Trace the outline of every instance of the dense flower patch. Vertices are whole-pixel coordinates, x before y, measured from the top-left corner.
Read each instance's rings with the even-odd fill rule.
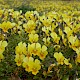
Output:
[[[26,11],[26,13],[22,13],[22,10],[18,11],[16,11],[13,9],[0,9],[0,62],[2,63],[7,62],[10,67],[10,65],[15,65],[15,69],[16,71],[16,68],[20,70],[22,72],[21,76],[24,72],[26,72],[25,74],[33,76],[30,78],[34,78],[35,80],[41,78],[42,80],[45,79],[49,79],[49,77],[54,80],[62,80],[67,79],[72,77],[72,80],[76,77],[79,78],[80,76],[80,67],[79,69],[80,63],[80,12],[78,9],[78,7],[80,4],[78,3],[77,2],[70,6],[71,3],[68,3],[70,4],[66,6],[64,4],[67,2],[61,2],[59,6],[54,5],[55,3],[52,4],[52,6],[49,6],[47,2],[46,1],[47,6],[46,5],[48,11],[46,12],[44,6],[43,5],[41,9],[43,9],[44,8],[43,12],[41,12],[36,9],[40,9],[39,7],[35,9],[37,10],[35,11]],[[64,6],[64,7],[59,8],[63,4]],[[10,57],[10,59],[11,60],[7,61],[9,58],[7,57]],[[76,7],[74,6],[77,4],[78,4]],[[12,73],[14,72],[14,70],[12,70],[13,72],[10,73]],[[18,72],[17,76],[19,74]],[[24,71],[21,70],[26,70]],[[49,7],[47,7],[48,5]],[[11,54],[11,57],[10,56]]]

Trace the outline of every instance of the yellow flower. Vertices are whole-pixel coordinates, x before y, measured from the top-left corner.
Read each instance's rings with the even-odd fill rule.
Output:
[[[56,25],[53,23],[51,25],[52,27],[51,28],[52,33],[54,30],[58,25],[57,23]]]
[[[18,21],[18,25],[21,25],[22,23],[22,21]]]
[[[41,68],[41,65],[39,64],[41,64],[39,60],[37,59],[35,59],[35,61],[31,66],[32,70],[32,74],[35,75],[38,73]]]
[[[49,18],[47,19],[43,22],[44,26],[49,27],[51,26],[52,19]]]
[[[80,54],[80,47],[76,49],[76,53],[79,54]]]
[[[45,32],[48,37],[49,35],[49,28],[51,27],[42,27],[42,31],[44,31]]]
[[[69,68],[72,68],[72,64],[70,62],[69,64]]]
[[[53,32],[50,34],[53,39],[54,42],[58,44],[60,39],[60,37],[58,37],[58,35],[54,32]]]
[[[34,61],[33,57],[28,57],[30,58],[26,57],[23,59],[23,67],[24,67],[26,71],[31,72],[32,70],[32,74],[36,75],[39,71],[41,69],[41,65],[39,64],[41,64],[39,60],[38,59],[34,59],[36,60]]]
[[[41,51],[41,44],[39,43],[35,43],[31,44],[31,50],[33,55],[38,55]]]
[[[61,52],[57,53],[59,52],[55,52],[54,55],[54,56],[58,62],[58,64],[59,64],[63,65],[64,63],[64,59],[65,59],[62,53]]]
[[[30,20],[31,19],[30,16],[33,16],[33,11],[29,11],[25,13],[25,16],[27,20]]]
[[[30,44],[28,44],[27,51],[26,57],[27,55],[27,57],[31,57],[32,55],[32,49]]]
[[[80,63],[80,53],[78,54],[77,55],[75,62],[76,60],[76,64],[77,62]]]
[[[27,52],[26,47],[26,43],[23,43],[21,42],[17,44],[19,45],[15,47],[17,48],[14,49],[16,49],[15,53],[18,54],[25,54],[26,56]]]
[[[59,27],[58,32],[59,30],[59,34],[61,37],[63,33],[61,29]]]
[[[4,10],[0,10],[0,17],[2,17],[3,11]]]
[[[44,15],[42,16],[39,17],[39,18],[41,22],[45,21],[46,20],[46,16]]]
[[[67,14],[63,14],[63,19],[68,25],[69,23],[69,22],[71,18],[72,17],[65,15]]]
[[[64,34],[62,34],[62,41],[65,46],[67,46],[67,42],[66,44],[67,40],[68,39],[66,39]]]
[[[49,27],[51,26],[52,18],[48,17],[47,17],[43,15],[43,16],[40,17],[40,21],[42,22],[44,26]]]
[[[29,34],[29,41],[32,43],[34,43],[38,41],[38,36],[39,38],[38,34]]]
[[[54,45],[54,49],[57,51],[60,49],[60,45]]]
[[[11,22],[7,21],[8,22],[2,22],[4,23],[0,24],[0,28],[5,32],[9,31],[7,30],[13,28],[13,24]]]
[[[73,29],[74,33],[78,33],[76,32],[80,31],[80,23],[78,24],[74,24],[77,26],[72,26],[72,31]]]
[[[0,41],[0,53],[3,53],[5,49],[5,47],[9,44],[5,41]]]
[[[5,10],[4,13],[4,17],[8,17],[9,13],[8,15],[8,10]]]
[[[36,27],[36,23],[32,20],[30,20],[26,23],[28,24],[23,24],[23,28],[24,27],[26,32],[29,33],[31,33]]]
[[[16,18],[20,15],[19,11],[14,11],[12,15],[12,17],[18,19]]]
[[[46,56],[48,54],[47,49],[48,48],[44,45],[43,44],[40,54],[37,56],[39,56],[42,61]]]
[[[55,64],[51,64],[48,68],[47,74],[48,73],[50,73],[52,68],[57,65]]]
[[[24,58],[25,57],[22,53],[22,55],[16,54],[15,57],[15,61],[17,65],[17,66],[21,66]]]
[[[25,14],[25,16],[27,20],[31,20],[36,21],[37,20],[39,15],[37,11],[27,11]]]
[[[6,41],[0,41],[0,62],[3,58],[4,60],[4,57],[2,53],[4,52],[5,48],[8,44]]]
[[[7,41],[0,41],[0,46],[5,47],[8,45]]]
[[[5,38],[4,34],[0,33],[0,40],[4,40]]]
[[[25,70],[29,72],[32,71],[32,67],[31,67],[33,63],[34,60],[33,57],[25,57],[23,60],[23,66],[25,69]]]
[[[65,30],[64,31],[67,35],[67,37],[71,36],[73,32],[69,27],[65,27]]]
[[[66,65],[69,65],[69,59],[66,59],[65,57],[64,62]]]
[[[50,41],[50,37],[46,38],[43,38],[44,44],[48,46],[51,42]]]
[[[80,42],[78,38],[76,37],[78,36],[71,36],[68,38],[68,42],[71,44],[69,46],[74,50],[78,49],[77,48],[75,48],[80,46]]]

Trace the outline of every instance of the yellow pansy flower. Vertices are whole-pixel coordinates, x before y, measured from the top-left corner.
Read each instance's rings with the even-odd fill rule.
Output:
[[[60,45],[54,45],[55,52],[56,50],[57,52],[60,48]]]
[[[64,34],[62,34],[62,40],[64,45],[67,46],[67,39],[66,39]]]
[[[31,66],[32,70],[32,74],[35,75],[38,73],[41,68],[41,64],[39,60],[37,59],[36,58],[34,62]]]
[[[69,24],[71,17],[72,16],[68,16],[65,14],[63,14],[63,21],[64,21],[68,24]]]
[[[27,20],[31,20],[36,21],[37,20],[39,15],[37,11],[27,11],[25,14],[25,16]]]
[[[72,64],[70,63],[69,62],[70,59],[65,58],[64,60],[64,64],[68,65],[70,69],[71,67],[72,69]]]
[[[26,45],[26,43],[23,43],[21,42],[17,44],[19,45],[15,47],[17,48],[14,49],[16,49],[15,53],[18,54],[27,54]]]
[[[48,46],[51,42],[50,41],[50,37],[46,38],[43,38],[44,44]]]
[[[58,32],[59,30],[59,34],[61,37],[63,33],[61,29],[59,27]]]
[[[78,54],[77,55],[76,60],[75,58],[76,63],[80,63],[80,53]]]
[[[33,17],[33,11],[29,11],[25,13],[25,16],[27,20],[31,20],[30,19],[31,14]]]
[[[46,57],[47,53],[48,55],[47,48],[44,44],[41,49],[41,51],[38,56],[40,56],[38,57],[42,60]]]
[[[26,57],[27,55],[27,57],[31,57],[32,55],[32,51],[31,44],[28,44],[27,51]]]
[[[55,66],[57,65],[55,64],[51,64],[48,68],[47,74],[48,73],[52,72],[51,69]]]
[[[58,37],[58,35],[54,32],[53,32],[50,34],[53,39],[54,42],[58,44],[60,39],[60,37]]]
[[[71,63],[69,63],[69,68],[72,68],[73,67]]]
[[[78,49],[77,48],[75,48],[80,46],[80,42],[78,38],[76,37],[78,36],[70,36],[68,39],[69,44],[70,42],[69,46],[74,50]]]
[[[32,43],[34,43],[38,41],[38,36],[39,38],[38,34],[29,34],[29,41]]]
[[[17,18],[20,14],[20,12],[18,11],[14,11],[12,15],[13,18],[17,19]]]
[[[73,32],[69,27],[65,27],[65,30],[64,31],[67,35],[67,37],[71,36]]]
[[[66,59],[64,59],[64,64],[69,65],[69,59],[64,58]]]
[[[32,71],[32,67],[31,67],[33,63],[34,60],[33,57],[25,57],[23,60],[23,66],[25,69],[25,70],[29,72]]]
[[[47,17],[44,15],[40,17],[40,21],[42,22],[44,26],[49,27],[51,26],[52,19],[49,17]]]
[[[14,27],[12,23],[8,21],[6,22],[2,22],[4,23],[0,24],[0,28],[5,32],[7,32],[9,28],[10,29]]]
[[[31,33],[36,27],[36,23],[32,20],[30,20],[26,23],[28,24],[23,24],[23,28],[24,27],[26,32],[29,33]]]
[[[2,54],[4,52],[5,48],[8,44],[6,41],[0,41],[0,53]]]
[[[42,23],[45,19],[46,21],[46,16],[44,15],[42,16],[39,17],[39,18]]]
[[[2,17],[2,15],[4,11],[5,10],[1,10],[0,8],[0,17]]]
[[[42,31],[44,31],[48,37],[49,35],[49,28],[51,27],[44,27],[46,26],[42,27]]]
[[[17,66],[21,66],[24,58],[25,57],[22,53],[21,55],[17,54],[15,56],[15,61],[17,65]]]
[[[58,63],[59,64],[63,65],[64,63],[64,59],[65,59],[62,53],[61,52],[57,53],[59,52],[55,52],[54,55],[54,56],[56,59]]]
[[[80,54],[80,47],[76,49],[76,53],[79,54]]]
[[[35,43],[31,44],[31,50],[33,55],[38,55],[41,51],[41,44],[39,43]]]
[[[54,30],[58,25],[57,23],[56,25],[53,23],[51,25],[52,27],[51,28],[52,33]]]

